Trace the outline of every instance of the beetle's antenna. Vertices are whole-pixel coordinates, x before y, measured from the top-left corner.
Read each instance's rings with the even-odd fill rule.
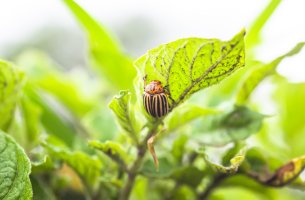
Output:
[[[146,82],[147,76],[146,74],[143,78],[144,84],[144,90],[146,86]]]

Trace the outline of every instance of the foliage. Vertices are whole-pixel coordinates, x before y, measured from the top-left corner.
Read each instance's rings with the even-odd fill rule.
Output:
[[[304,199],[305,195],[289,188],[304,190],[305,184],[299,175],[305,167],[304,140],[305,129],[304,124],[304,83],[291,83],[283,77],[277,74],[277,67],[285,59],[299,53],[302,49],[305,43],[301,42],[289,51],[266,64],[257,60],[254,49],[261,41],[260,32],[281,1],[272,0],[248,31],[242,30],[230,39],[226,41],[214,38],[184,38],[164,44],[150,50],[132,63],[132,59],[123,52],[119,44],[107,30],[72,0],[64,0],[63,2],[83,27],[88,39],[90,64],[99,73],[93,77],[89,69],[82,69],[78,75],[65,71],[41,51],[30,50],[14,58],[16,65],[6,61],[0,61],[0,163],[1,167],[0,180],[0,195],[1,199],[166,199]],[[143,108],[142,96],[145,76],[147,81],[160,80],[168,98],[170,108],[168,115],[157,119],[148,115]],[[266,81],[274,86],[272,95],[278,114],[271,116],[266,115],[260,104],[255,101],[257,87],[263,87]],[[147,153],[152,153],[154,160]]]

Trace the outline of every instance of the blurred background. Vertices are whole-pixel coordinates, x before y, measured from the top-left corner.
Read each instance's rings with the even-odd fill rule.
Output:
[[[268,0],[254,0],[250,1],[238,0],[227,1],[223,0],[205,1],[195,0],[186,1],[162,0],[147,1],[133,0],[126,1],[114,0],[108,1],[92,0],[88,1],[80,0],[77,2],[114,34],[125,49],[127,53],[133,57],[138,57],[150,49],[164,43],[185,37],[214,37],[224,39],[229,39],[239,30],[243,27],[247,28],[269,2]],[[36,48],[45,51],[60,65],[68,69],[86,65],[86,50],[85,37],[80,27],[69,11],[60,0],[51,0],[47,1],[33,0],[20,1],[16,0],[1,1],[0,14],[0,54],[3,59],[10,59],[24,50],[30,48]],[[281,3],[264,28],[262,34],[263,44],[256,49],[256,57],[263,61],[269,61],[292,48],[297,42],[305,40],[305,29],[304,25],[305,13],[305,2],[301,0],[286,0]],[[278,68],[279,72],[287,77],[293,82],[305,81],[305,69],[302,65],[305,61],[304,51],[291,58],[285,59]]]

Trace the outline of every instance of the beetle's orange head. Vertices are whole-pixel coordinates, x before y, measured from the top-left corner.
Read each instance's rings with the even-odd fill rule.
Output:
[[[144,91],[149,94],[157,94],[164,93],[164,90],[161,82],[157,80],[155,80],[151,81],[147,86],[146,84]]]

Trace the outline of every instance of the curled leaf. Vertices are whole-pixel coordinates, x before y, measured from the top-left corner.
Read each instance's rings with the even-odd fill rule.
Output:
[[[137,144],[138,142],[135,119],[134,115],[131,113],[130,104],[130,93],[127,91],[120,91],[120,95],[113,98],[114,99],[110,102],[109,106],[115,114],[117,118],[119,123],[121,126]]]
[[[219,173],[229,174],[233,174],[237,172],[240,166],[243,162],[245,158],[246,149],[244,148],[240,150],[234,157],[230,159],[230,166],[225,166],[214,163],[213,162],[209,160],[208,156],[203,152],[201,150],[200,154],[203,155],[204,158],[206,163],[215,171]]]

